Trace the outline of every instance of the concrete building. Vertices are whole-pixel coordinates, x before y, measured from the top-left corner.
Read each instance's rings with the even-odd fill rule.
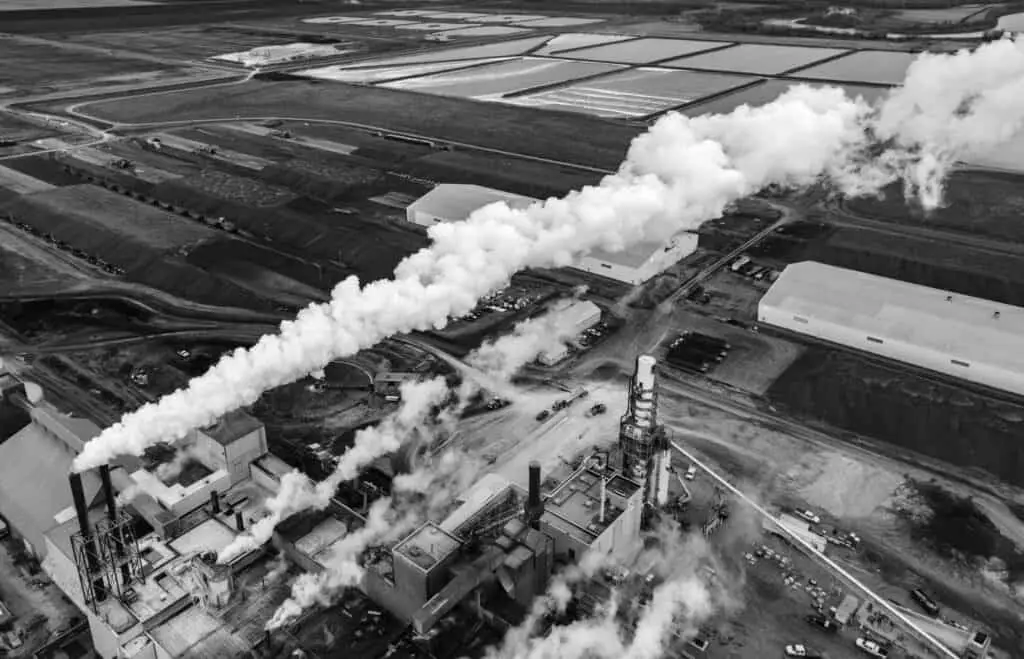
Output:
[[[699,237],[694,233],[684,232],[667,241],[645,241],[635,244],[624,250],[612,252],[606,250],[596,249],[578,261],[573,268],[633,285],[637,285],[653,277],[696,250]],[[491,203],[505,202],[515,209],[526,208],[539,200],[476,185],[441,184],[407,207],[407,220],[426,227],[437,223],[466,220],[474,211]]]
[[[393,403],[400,402],[401,398],[401,387],[403,383],[413,381],[421,377],[419,374],[407,372],[383,372],[377,374],[374,378],[372,385],[373,389],[373,397],[378,404],[385,403]]]
[[[1024,395],[1024,309],[1008,305],[813,262],[789,264],[759,303],[758,318],[760,323],[820,339],[996,389]]]
[[[564,317],[571,328],[567,333],[574,339],[600,322],[602,317],[602,311],[597,305],[590,301],[564,300],[552,308],[552,312]],[[568,345],[563,344],[560,349],[552,351],[544,351],[537,357],[540,363],[547,366],[552,366],[564,360],[570,354]]]

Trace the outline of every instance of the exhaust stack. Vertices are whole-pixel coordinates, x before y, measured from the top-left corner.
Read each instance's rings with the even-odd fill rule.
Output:
[[[81,473],[72,473],[69,477],[69,481],[71,489],[80,532],[87,543],[91,543],[92,538],[92,534],[88,516],[88,509],[87,507]]]
[[[117,518],[116,499],[113,489],[110,474],[110,469],[108,465],[104,465],[99,468],[99,472],[101,480],[103,494],[106,505],[108,519],[112,525],[116,523]]]
[[[245,529],[245,524],[243,515],[242,511],[235,511],[235,521],[238,532],[243,532]]]
[[[536,530],[540,528],[539,523],[544,511],[544,506],[541,495],[541,466],[539,462],[534,461],[529,464],[529,490],[527,506],[527,517],[530,526]]]
[[[221,511],[220,501],[218,492],[216,490],[212,490],[210,496],[210,503],[213,515],[218,515]]]
[[[90,524],[82,477],[81,473],[70,473],[69,480],[81,538],[82,555],[76,556],[76,561],[84,560],[85,565],[79,567],[84,569],[83,579],[91,582],[92,598],[95,602],[101,602],[107,599],[107,587],[101,572],[102,563],[92,528]],[[83,581],[83,589],[87,588]]]

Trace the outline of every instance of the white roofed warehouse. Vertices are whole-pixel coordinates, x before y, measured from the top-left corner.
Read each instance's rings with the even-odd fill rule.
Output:
[[[580,270],[633,285],[638,285],[650,279],[695,251],[698,243],[698,236],[694,233],[680,233],[669,242],[649,241],[637,243],[624,250],[616,252],[593,250],[573,267]],[[408,206],[406,210],[408,222],[428,227],[441,222],[452,222],[466,220],[473,211],[495,202],[506,202],[513,208],[525,208],[539,200],[477,185],[453,184],[441,184]]]
[[[821,339],[1000,390],[1024,395],[1024,309],[1013,306],[810,261],[788,265],[758,305],[758,322]]]

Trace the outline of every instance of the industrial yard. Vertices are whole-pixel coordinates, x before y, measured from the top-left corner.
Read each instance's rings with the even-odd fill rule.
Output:
[[[0,655],[15,657],[409,657],[633,656],[648,636],[650,659],[761,659],[774,656],[1008,659],[1024,654],[1024,458],[1016,440],[1024,410],[1014,338],[1021,330],[1020,130],[995,152],[958,158],[941,207],[926,212],[895,183],[876,196],[844,197],[824,184],[793,190],[774,185],[690,218],[690,208],[665,204],[673,229],[608,224],[614,212],[643,214],[648,190],[630,208],[587,191],[618,170],[633,140],[663,117],[754,112],[797,85],[828,86],[879,104],[902,82],[918,53],[983,43],[957,34],[1014,24],[1010,6],[802,8],[727,2],[711,7],[577,3],[554,7],[509,2],[476,4],[123,1],[95,3],[18,0],[0,14],[0,169],[0,618]],[[156,442],[80,471],[72,464],[136,412],[165,429]],[[656,624],[657,609],[676,596],[673,614]],[[572,646],[580,636],[601,640],[601,648]],[[470,217],[489,231],[458,233]],[[700,159],[673,153],[681,172]],[[178,416],[144,416],[172,404]],[[521,235],[540,237],[528,254]]]

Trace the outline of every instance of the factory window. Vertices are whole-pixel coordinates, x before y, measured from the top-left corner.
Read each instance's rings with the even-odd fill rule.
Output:
[[[869,336],[867,336],[867,341],[879,344],[883,344],[884,342],[883,340],[875,337]]]
[[[950,362],[955,365],[965,367],[969,367],[970,365],[969,363],[962,361],[954,359]]]
[[[793,320],[802,323],[807,324],[809,321],[805,318],[798,316],[793,315]]]

